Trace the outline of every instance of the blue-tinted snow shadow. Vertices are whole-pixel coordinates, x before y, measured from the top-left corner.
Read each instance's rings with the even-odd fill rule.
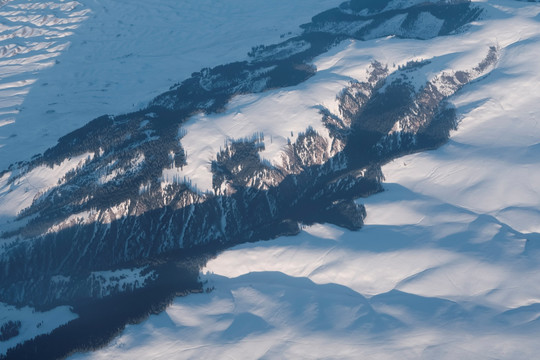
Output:
[[[374,296],[369,301],[375,309],[382,309],[391,307],[398,310],[404,315],[400,320],[412,325],[421,324],[437,327],[456,326],[472,330],[476,327],[482,328],[494,326],[496,324],[492,320],[498,313],[498,311],[485,306],[475,305],[463,305],[457,302],[442,298],[432,297],[426,297],[400,291],[395,289],[388,292]]]
[[[242,289],[248,288],[250,292],[257,292],[257,299],[252,306],[235,306],[232,312],[220,315],[222,320],[226,319],[232,323],[224,330],[217,330],[211,334],[211,340],[220,343],[228,343],[257,335],[265,334],[285,328],[299,334],[326,334],[369,337],[376,339],[387,338],[393,334],[404,334],[413,329],[440,329],[473,334],[479,332],[491,331],[504,332],[511,328],[508,322],[501,319],[508,315],[501,314],[499,309],[476,305],[464,304],[437,297],[426,297],[395,290],[374,296],[369,299],[345,286],[331,283],[327,284],[317,284],[308,279],[289,276],[280,272],[253,272],[234,278],[210,275],[216,287],[212,293],[197,296],[197,306],[205,306],[221,298],[230,298],[232,293],[242,297]],[[271,308],[276,309],[276,314],[261,316],[253,312],[263,313]],[[538,305],[529,311],[540,311]],[[245,305],[245,298],[240,299]],[[268,309],[265,302],[268,301]]]
[[[253,272],[234,278],[229,278],[218,275],[208,275],[215,285],[215,290],[208,295],[199,297],[198,305],[211,302],[223,297],[230,298],[229,294],[234,293],[238,294],[240,289],[248,288],[250,292],[257,292],[257,298],[252,309],[256,311],[264,309],[265,303],[263,299],[267,299],[270,307],[276,307],[281,314],[276,314],[276,318],[265,319],[245,308],[236,306],[232,314],[224,314],[224,316],[232,316],[233,321],[226,330],[216,332],[212,335],[217,339],[227,342],[233,339],[237,340],[250,335],[273,331],[275,326],[269,323],[273,321],[277,324],[297,330],[302,333],[311,332],[360,332],[374,334],[390,331],[404,326],[401,322],[386,314],[376,312],[365,297],[345,286],[333,283],[325,284],[317,284],[307,278],[293,277],[280,272],[267,271],[269,272]]]
[[[538,332],[540,329],[540,303],[535,303],[529,305],[520,307],[503,312],[495,318],[500,324],[509,328],[516,332],[521,332],[530,333],[531,331]]]
[[[486,214],[480,214],[463,207],[443,202],[439,199],[415,192],[398,184],[392,183],[384,183],[385,191],[368,198],[366,202],[373,205],[400,202],[416,202],[415,208],[428,217],[432,214],[438,216],[447,215],[449,227],[456,223],[454,231],[447,235],[442,236],[438,234],[439,228],[433,225],[414,224],[410,225],[368,225],[359,232],[358,238],[373,238],[377,240],[369,250],[378,251],[385,251],[416,247],[435,247],[462,253],[472,253],[475,257],[487,260],[492,260],[508,256],[509,243],[514,241],[514,246],[523,246],[519,243],[526,239],[531,247],[540,243],[540,238],[538,234],[523,233],[502,222],[492,215]],[[495,234],[488,234],[484,231],[494,227],[499,228]],[[472,220],[468,222],[457,218],[469,216]],[[369,205],[367,210],[369,215]]]

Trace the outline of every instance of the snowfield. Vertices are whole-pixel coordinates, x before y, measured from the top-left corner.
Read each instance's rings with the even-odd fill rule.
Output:
[[[244,0],[232,0],[217,3],[211,0],[163,0],[150,2],[141,0],[81,0],[77,1],[45,0],[9,0],[0,2],[0,114],[0,172],[16,161],[26,160],[56,144],[58,138],[80,127],[95,118],[104,114],[121,114],[142,108],[155,97],[202,68],[245,59],[252,46],[273,44],[300,32],[298,25],[308,22],[317,13],[340,4],[341,0],[292,1],[278,0],[267,2]]]
[[[199,169],[226,139],[251,135],[245,116],[263,125],[266,142],[279,143],[305,125],[319,126],[312,105],[332,106],[332,93],[353,78],[360,79],[371,58],[396,66],[411,59],[436,59],[447,62],[449,70],[474,65],[490,45],[500,48],[501,56],[497,67],[486,77],[465,87],[452,101],[460,115],[460,123],[447,144],[436,150],[406,156],[383,166],[386,192],[358,201],[367,205],[366,227],[356,233],[327,224],[307,225],[299,236],[241,245],[222,253],[208,263],[201,276],[209,292],[176,299],[167,310],[138,325],[131,325],[107,347],[94,353],[75,355],[75,359],[188,358],[251,358],[488,359],[534,359],[540,350],[537,335],[540,328],[540,139],[540,106],[535,95],[540,78],[536,60],[540,50],[540,8],[537,4],[498,0],[478,3],[486,9],[483,18],[461,35],[427,41],[390,39],[344,44],[317,59],[318,75],[296,88],[236,98],[224,114],[210,116],[217,126],[210,130],[205,115],[191,122],[182,143]],[[289,122],[283,125],[274,113],[276,105],[286,110]],[[206,143],[196,145],[195,139],[204,128],[212,134]],[[274,162],[277,157],[271,145],[261,155]],[[199,172],[201,189],[205,187],[204,173]]]
[[[354,232],[326,224],[307,225],[298,236],[241,245],[227,250],[210,261],[200,275],[208,292],[177,298],[167,310],[139,324],[131,325],[108,346],[96,352],[73,355],[73,359],[267,358],[388,359],[533,359],[540,350],[540,179],[540,105],[538,101],[540,38],[540,4],[504,0],[477,1],[486,12],[462,34],[428,40],[407,40],[391,37],[363,42],[346,41],[314,61],[318,71],[314,77],[296,87],[236,97],[222,114],[197,115],[183,127],[187,134],[180,140],[187,153],[187,167],[164,171],[163,179],[188,178],[202,192],[212,189],[209,161],[227,141],[264,133],[265,149],[260,156],[279,166],[284,145],[310,126],[325,135],[319,111],[321,105],[336,113],[336,95],[352,80],[362,80],[372,59],[388,65],[391,72],[411,60],[429,59],[449,70],[470,69],[483,59],[491,45],[499,49],[501,57],[494,71],[467,86],[451,99],[460,116],[459,128],[442,148],[406,156],[383,166],[385,192],[357,201],[366,205],[367,215],[364,229]],[[0,4],[0,171],[55,144],[58,138],[102,114],[133,111],[200,68],[245,59],[252,46],[275,43],[300,31],[298,26],[319,12],[339,4],[341,0],[252,1],[126,0],[33,1],[9,0]],[[20,183],[7,184],[8,172],[0,180],[0,227],[9,229],[8,222],[40,192],[57,185],[58,179],[94,154],[86,154],[51,168],[38,167]],[[65,307],[41,314],[0,304],[0,321],[25,318],[20,336],[0,345],[3,351],[19,342],[51,330],[76,317]],[[95,272],[105,285],[127,279],[145,281],[143,274]],[[425,16],[425,28],[441,27],[435,18]],[[391,6],[417,3],[421,0],[395,0]],[[419,85],[433,78],[416,79]]]

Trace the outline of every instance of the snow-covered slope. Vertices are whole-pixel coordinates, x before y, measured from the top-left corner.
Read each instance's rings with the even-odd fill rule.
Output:
[[[17,344],[43,334],[47,334],[56,328],[76,318],[77,317],[68,306],[60,306],[45,312],[41,312],[28,306],[20,308],[2,303],[0,303],[0,324],[3,325],[7,322],[11,321],[20,323],[17,335],[8,339],[1,341],[0,355],[4,355],[7,350]]]
[[[30,2],[23,0],[0,1],[0,134],[0,169],[4,170],[13,162],[26,160],[56,144],[58,138],[76,129],[100,115],[124,113],[142,108],[154,97],[201,68],[245,59],[252,46],[279,42],[282,37],[290,37],[299,32],[298,25],[308,22],[313,15],[339,4],[340,0],[294,1],[279,0],[270,2],[235,0],[217,3],[211,0],[198,1],[186,0],[135,1],[85,0],[76,1],[40,0]]]
[[[497,45],[473,43],[458,56],[450,45],[429,50],[434,41],[385,39],[384,35],[417,38],[417,31],[423,31],[422,40],[464,31],[464,26],[477,18],[482,10],[467,3],[428,3],[405,8],[370,12],[368,17],[356,12],[353,1],[319,14],[303,27],[302,34],[273,45],[252,47],[248,60],[203,69],[154,99],[146,109],[121,115],[100,117],[60,138],[57,145],[26,162],[14,165],[2,173],[1,200],[3,230],[0,252],[4,287],[3,300],[25,304],[29,301],[48,306],[51,299],[58,300],[58,289],[46,289],[49,278],[62,274],[74,280],[65,284],[62,300],[93,294],[87,287],[89,272],[136,266],[138,262],[173,251],[190,248],[215,247],[298,232],[298,222],[329,221],[352,228],[360,228],[365,212],[351,200],[380,190],[378,163],[401,154],[442,144],[455,124],[455,114],[446,99],[493,68],[499,55]],[[424,20],[434,15],[443,25],[425,28]],[[426,60],[408,51],[416,45]],[[353,60],[351,69],[341,67]]]
[[[410,59],[443,57],[451,70],[474,64],[480,53],[489,46],[497,46],[501,54],[496,68],[485,78],[467,86],[451,100],[460,115],[459,129],[452,133],[449,142],[441,148],[396,159],[383,167],[385,192],[360,200],[366,205],[367,216],[363,230],[354,233],[328,224],[307,226],[299,236],[237,246],[221,254],[207,264],[202,276],[210,292],[177,299],[166,311],[138,325],[129,326],[111,345],[101,351],[74,357],[87,359],[144,357],[153,358],[284,358],[529,359],[537,357],[540,308],[540,233],[540,195],[537,184],[540,180],[540,110],[535,93],[540,77],[536,58],[540,51],[540,7],[536,4],[497,0],[481,3],[485,10],[482,20],[477,22],[465,34],[425,42],[389,38],[365,43],[348,43],[316,60],[319,73],[301,89],[310,97],[310,87],[339,86],[340,77],[359,78],[370,58],[389,63]],[[232,128],[237,108],[231,106],[219,119],[230,117],[225,123]],[[324,97],[325,90],[320,90],[320,103],[331,107],[331,96]],[[258,103],[238,100],[246,112]],[[265,93],[259,101],[263,104],[275,95]],[[236,129],[222,136],[243,136]]]
[[[244,59],[253,45],[276,43],[299,32],[298,25],[309,21],[311,17],[321,11],[339,4],[340,0],[254,2],[242,0],[227,1],[218,4],[214,1],[108,1],[0,0],[0,170],[4,170],[14,162],[26,160],[54,145],[60,137],[104,113],[123,113],[146,105],[152,98],[201,68]],[[90,153],[71,158],[56,166],[36,168],[15,183],[7,184],[8,174],[0,178],[0,233],[11,229],[10,221],[23,209],[31,205],[33,200],[59,184],[66,175],[94,156]],[[76,317],[65,306],[42,314],[27,307],[20,310],[0,302],[0,326],[10,320],[22,321],[20,335],[0,344],[0,355],[16,344],[50,331]],[[121,271],[96,271],[88,276],[88,284],[99,295],[107,294],[111,289],[126,288],[126,276]],[[142,286],[146,277],[136,274],[127,285],[128,289]],[[56,284],[69,283],[69,277],[57,276],[48,287],[53,290]],[[75,214],[68,222],[76,223],[88,214]]]
[[[215,7],[215,2],[140,2],[26,3],[13,0],[0,7],[13,27],[26,22],[74,41],[69,49],[64,41],[13,46],[5,37],[6,73],[17,70],[4,84],[8,100],[1,131],[18,128],[18,136],[5,135],[2,161],[23,160],[53,144],[60,135],[79,127],[42,155],[9,169],[0,180],[2,299],[45,306],[85,298],[93,299],[132,290],[164,278],[155,266],[171,261],[168,254],[188,248],[218,248],[299,231],[298,222],[310,222],[297,237],[237,246],[207,263],[202,276],[210,292],[178,299],[166,312],[130,328],[107,348],[86,357],[179,357],[355,358],[359,356],[387,358],[501,357],[529,358],[534,355],[540,292],[537,286],[539,195],[537,189],[540,134],[534,90],[539,78],[535,63],[540,33],[539,5],[502,0],[476,3],[482,10],[461,2],[385,1],[352,1],[316,16],[299,32],[288,34],[315,13],[337,4],[331,1],[287,3],[276,4],[238,1]],[[383,168],[387,191],[354,204],[350,199],[379,191],[379,165],[403,154],[440,146],[455,125],[454,106],[460,125],[443,148],[390,161]],[[103,112],[128,112],[144,105],[157,94],[146,110],[122,115],[101,117],[79,129],[87,120]],[[205,8],[216,22],[202,25],[186,21]],[[327,221],[353,229],[361,227],[366,213],[361,203],[366,203],[367,217],[362,231],[354,232],[318,222]],[[167,27],[147,26],[150,17],[165,15]],[[248,37],[238,25],[250,14]],[[201,29],[196,43],[179,41],[193,38],[191,28]],[[39,82],[24,81],[41,73]]]

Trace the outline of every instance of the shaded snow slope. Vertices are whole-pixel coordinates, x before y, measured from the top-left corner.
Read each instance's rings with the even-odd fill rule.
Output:
[[[293,358],[456,359],[529,359],[537,356],[540,307],[540,196],[537,185],[540,179],[540,108],[534,94],[540,79],[536,61],[540,48],[540,10],[539,5],[506,1],[483,3],[486,18],[473,26],[472,31],[452,39],[440,39],[424,45],[411,41],[401,43],[394,39],[383,39],[363,48],[354,44],[343,47],[318,61],[319,71],[354,72],[356,60],[369,48],[389,63],[412,50],[419,59],[435,54],[447,54],[449,69],[469,63],[477,51],[490,45],[499,46],[502,54],[497,67],[484,79],[468,86],[452,100],[461,117],[459,127],[446,145],[436,150],[403,157],[384,166],[385,192],[363,200],[368,214],[362,231],[352,232],[330,225],[314,225],[306,228],[299,236],[238,246],[223,253],[208,263],[202,276],[211,292],[177,299],[167,311],[138,325],[130,326],[108,347],[98,352],[74,356],[80,359],[151,357],[208,358],[220,357],[247,358]]]
[[[10,0],[0,2],[0,89],[0,169],[6,169],[10,163],[28,159],[54,145],[58,138],[76,129],[100,115],[122,113],[142,108],[154,97],[202,68],[244,59],[253,45],[278,43],[281,36],[288,37],[299,32],[298,25],[309,21],[311,17],[321,11],[339,4],[340,0],[254,2],[247,0],[236,0],[219,3],[210,0],[198,1],[183,0],[137,1],[83,0],[77,1],[41,0],[35,1]]]
[[[30,307],[17,308],[13,306],[0,302],[0,326],[9,321],[20,321],[21,324],[18,335],[0,343],[0,355],[5,354],[6,350],[16,344],[35,337],[39,335],[48,333],[54,329],[78,317],[68,306],[62,306],[43,312],[38,311]]]

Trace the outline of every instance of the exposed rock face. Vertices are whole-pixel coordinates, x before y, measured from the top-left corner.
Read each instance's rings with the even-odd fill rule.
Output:
[[[33,204],[19,214],[20,228],[3,234],[6,241],[0,256],[0,301],[46,307],[83,298],[96,297],[130,290],[154,281],[161,274],[153,267],[166,254],[187,249],[217,248],[299,232],[299,223],[329,222],[352,229],[361,228],[366,210],[352,201],[382,190],[380,164],[402,154],[441,145],[456,125],[456,114],[445,101],[467,83],[486,72],[497,59],[496,49],[491,49],[483,62],[473,68],[441,73],[418,88],[410,79],[429,62],[412,63],[391,73],[386,65],[373,61],[366,82],[353,82],[338,95],[339,114],[321,107],[321,120],[328,130],[328,137],[308,128],[284,149],[282,166],[274,166],[262,160],[258,153],[264,148],[265,137],[258,133],[251,139],[232,141],[212,159],[213,193],[198,193],[186,179],[177,179],[165,186],[161,180],[163,169],[184,166],[189,158],[182,147],[183,123],[195,113],[221,111],[231,96],[301,83],[317,71],[309,62],[345,38],[362,39],[391,35],[419,38],[439,36],[456,31],[479,15],[479,11],[467,2],[447,2],[427,3],[404,9],[392,7],[390,1],[350,1],[335,9],[322,13],[305,25],[303,34],[273,46],[253,48],[251,62],[239,62],[202,70],[153,101],[148,109],[120,116],[103,116],[60,139],[58,144],[30,162],[10,168],[11,183],[38,166],[58,164],[70,157],[88,153],[92,155],[79,167],[67,173],[58,183],[35,198]],[[146,265],[145,275],[156,270],[152,276],[143,276],[138,284],[121,288],[113,286],[104,293],[95,282],[96,271]],[[423,29],[426,17],[438,25]],[[397,24],[396,16],[406,19]]]

